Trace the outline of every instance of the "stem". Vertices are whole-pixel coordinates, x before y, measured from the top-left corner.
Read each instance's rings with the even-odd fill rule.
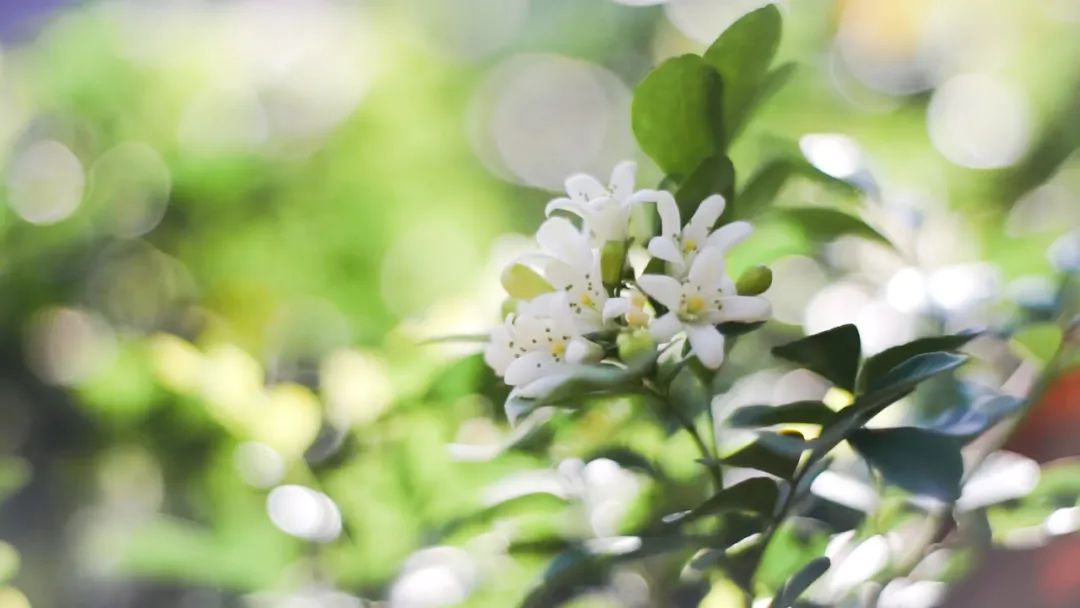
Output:
[[[719,492],[724,487],[722,475],[715,461],[715,456],[711,452],[692,421],[685,416],[677,408],[672,406],[666,395],[654,387],[644,383],[644,394],[660,402],[665,409],[691,437],[701,455],[703,460],[702,464],[708,469],[715,485],[715,491]]]

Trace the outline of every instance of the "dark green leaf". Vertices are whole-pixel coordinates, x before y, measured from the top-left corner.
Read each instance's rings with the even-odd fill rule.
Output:
[[[913,427],[899,427],[886,429],[860,429],[849,435],[848,440],[861,455],[891,483],[916,494],[928,496],[944,501],[953,501],[959,498],[963,467],[959,440],[935,432]]]
[[[647,75],[635,90],[631,113],[632,128],[639,145],[665,172],[678,176],[689,176],[704,160],[713,156],[722,150],[719,136],[722,130],[717,110],[721,102],[721,83],[719,75],[700,56],[688,54],[667,60]]]
[[[773,480],[762,477],[754,477],[721,490],[692,511],[670,515],[665,518],[665,522],[670,524],[691,522],[705,516],[713,515],[729,511],[743,511],[757,513],[768,516],[773,512],[778,498],[778,489],[776,484]]]
[[[861,352],[861,343],[858,331],[854,325],[847,324],[771,349],[774,355],[802,366],[821,375],[838,386],[847,390],[853,390]]]
[[[735,185],[735,169],[729,158],[723,155],[716,155],[705,159],[683,182],[675,193],[675,197],[683,220],[688,221],[693,215],[702,201],[709,196],[716,194],[723,195],[728,204],[723,217],[730,217]]]
[[[771,216],[802,230],[807,236],[817,241],[826,242],[842,236],[854,236],[892,246],[889,240],[861,219],[838,210],[824,207],[788,207],[772,211]]]
[[[758,95],[758,91],[776,52],[780,39],[782,26],[779,10],[772,4],[749,13],[733,24],[709,47],[704,56],[706,61],[716,69],[724,84],[724,98],[723,119],[729,142],[741,126]]]
[[[799,455],[793,455],[771,448],[768,440],[759,439],[734,453],[722,459],[723,463],[729,466],[745,467],[763,471],[784,479],[791,479],[799,460]],[[799,440],[803,439],[802,435],[797,433],[783,433],[784,436]]]
[[[828,557],[820,557],[810,562],[805,566],[788,581],[784,585],[778,592],[771,603],[769,608],[790,608],[804,591],[828,570],[831,564]]]
[[[815,424],[824,426],[832,422],[836,418],[836,413],[822,402],[818,401],[801,401],[777,406],[763,405],[752,405],[739,408],[729,417],[728,424],[733,427],[750,428],[768,426],[780,424]]]
[[[903,362],[917,355],[940,351],[955,351],[977,336],[979,332],[970,331],[955,334],[922,338],[887,349],[867,359],[862,368],[858,381],[858,387],[861,392],[868,386],[877,384],[884,375]]]
[[[943,352],[931,352],[913,356],[867,384],[866,394],[877,392],[895,392],[911,390],[919,383],[939,374],[952,370],[966,362],[967,356]]]
[[[954,437],[965,443],[969,442],[979,436],[1006,417],[1020,410],[1024,404],[1024,400],[1007,395],[1000,396],[982,400],[972,404],[955,407],[945,412],[928,426],[936,432]]]

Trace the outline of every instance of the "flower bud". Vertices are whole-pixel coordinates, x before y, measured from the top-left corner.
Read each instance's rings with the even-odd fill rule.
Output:
[[[649,331],[644,329],[621,332],[616,339],[616,343],[620,359],[625,362],[630,361],[637,357],[642,355],[655,349],[655,340]]]
[[[736,290],[739,295],[753,296],[761,294],[768,290],[772,282],[772,271],[766,266],[758,265],[749,268],[740,275],[736,283]]]
[[[507,293],[512,297],[523,300],[528,300],[547,292],[555,291],[553,287],[544,278],[531,268],[519,263],[514,263],[505,269],[500,278],[502,284]]]
[[[610,289],[618,286],[621,282],[627,249],[625,241],[606,241],[601,250],[601,272],[603,284]]]

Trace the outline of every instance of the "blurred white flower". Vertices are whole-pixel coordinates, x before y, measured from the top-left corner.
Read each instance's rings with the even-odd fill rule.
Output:
[[[646,274],[639,277],[638,284],[642,290],[666,307],[669,311],[652,322],[650,329],[658,341],[668,341],[680,331],[685,331],[694,353],[705,366],[715,369],[724,361],[724,337],[715,326],[720,323],[732,321],[749,322],[766,320],[772,311],[768,300],[759,296],[736,296],[733,284],[724,272],[724,250],[710,247],[703,250],[695,259],[686,278],[681,280],[666,275]]]
[[[562,377],[573,364],[595,359],[601,354],[599,346],[584,338],[577,325],[565,292],[544,295],[522,304],[516,315],[508,315],[503,325],[494,329],[484,354],[485,361],[511,386],[516,387],[517,394],[526,397],[538,395],[549,383],[542,380]]]
[[[701,203],[688,223],[683,227],[679,210],[674,197],[667,191],[655,191],[652,198],[656,200],[661,222],[661,234],[651,239],[648,246],[649,252],[655,257],[668,262],[670,272],[677,276],[684,276],[701,250],[707,247],[726,251],[752,234],[752,227],[748,222],[740,221],[729,223],[713,231],[713,226],[722,214],[727,203],[721,195],[711,195]]]

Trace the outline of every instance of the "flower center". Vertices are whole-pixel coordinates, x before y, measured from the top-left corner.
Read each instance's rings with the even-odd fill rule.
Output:
[[[554,357],[559,358],[563,357],[566,351],[567,346],[564,341],[553,341],[550,346],[550,351]]]
[[[596,304],[595,302],[589,293],[585,292],[581,296],[579,300],[582,307],[595,308]]]
[[[695,240],[691,239],[688,239],[683,242],[682,247],[684,255],[692,253],[697,250],[698,246]]]
[[[647,325],[649,320],[648,314],[640,308],[633,308],[627,312],[625,316],[627,323],[632,327],[643,327]]]
[[[692,295],[686,299],[684,307],[685,312],[692,315],[696,315],[700,313],[705,309],[706,301],[701,295]]]

